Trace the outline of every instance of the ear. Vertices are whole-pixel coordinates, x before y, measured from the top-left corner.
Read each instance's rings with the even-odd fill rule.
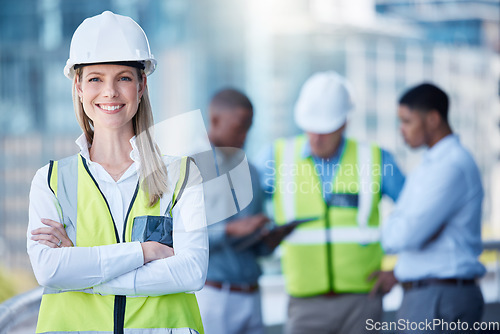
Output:
[[[79,97],[81,99],[83,95],[82,85],[80,77],[81,76],[75,75],[75,87]]]
[[[431,129],[435,129],[439,127],[441,123],[441,117],[438,111],[436,110],[430,110],[426,115],[425,120],[427,128]]]
[[[346,119],[345,123],[336,131],[344,132],[347,126],[347,122],[348,122]]]
[[[219,124],[220,118],[219,114],[216,112],[210,112],[210,125],[211,129],[212,129],[216,128]]]
[[[142,80],[140,84],[139,85],[139,90],[138,92],[139,98],[142,98],[143,94],[144,94],[145,88],[147,85],[147,77],[143,72],[142,74]]]

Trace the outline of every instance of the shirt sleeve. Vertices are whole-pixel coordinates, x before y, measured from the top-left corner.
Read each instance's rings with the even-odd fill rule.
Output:
[[[40,285],[59,290],[78,290],[88,288],[107,281],[142,266],[144,261],[142,249],[139,242],[93,247],[73,247],[51,248],[31,239],[31,231],[41,227],[47,227],[41,222],[43,218],[61,222],[60,208],[57,199],[48,186],[48,164],[36,172],[32,182],[29,200],[29,220],[27,232],[27,250],[35,276]]]
[[[154,296],[199,290],[203,287],[206,277],[208,266],[208,241],[202,184],[199,172],[195,165],[191,163],[189,182],[178,203],[173,209],[173,220],[174,224],[173,235],[173,246],[175,255],[165,259],[153,261],[137,269],[98,286],[94,286],[94,293],[105,295],[150,296]]]
[[[252,190],[253,194],[251,203],[240,212],[234,216],[211,225],[208,227],[209,247],[210,252],[214,252],[228,246],[232,246],[239,243],[243,242],[248,238],[234,237],[228,236],[226,232],[227,223],[228,225],[235,221],[263,212],[263,196],[258,172],[254,164],[249,163],[249,169],[251,178]]]
[[[210,252],[216,251],[219,249],[223,248],[223,246],[229,243],[228,238],[226,231],[227,220],[225,220],[211,225],[208,227],[209,247]]]
[[[388,196],[395,202],[396,202],[403,187],[405,181],[405,177],[398,166],[393,156],[387,151],[381,149],[382,155],[382,173],[381,186],[382,194]]]
[[[275,188],[275,179],[276,171],[274,158],[273,153],[273,145],[268,145],[260,152],[255,160],[255,166],[258,172],[260,181],[261,189],[263,193],[266,198],[271,197],[274,192]]]
[[[261,175],[255,165],[251,165],[251,169],[253,192],[253,201],[251,210],[252,210],[254,214],[264,213],[264,209],[263,205],[265,200],[265,196],[262,187],[262,181],[260,183]],[[270,255],[274,250],[269,248],[266,242],[260,241],[252,247],[252,251],[258,256],[263,256]],[[261,233],[258,230],[257,233]]]
[[[447,220],[462,204],[465,184],[463,180],[463,172],[455,165],[439,165],[416,176],[423,176],[407,182],[402,193],[402,197],[398,202],[395,209],[383,225],[382,244],[387,253],[396,253],[407,250],[414,250],[421,249],[427,243],[437,236]]]

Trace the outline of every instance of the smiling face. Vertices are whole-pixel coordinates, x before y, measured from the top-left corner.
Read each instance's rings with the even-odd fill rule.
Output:
[[[94,128],[97,132],[98,129],[105,128],[126,131],[133,131],[132,120],[138,110],[138,106],[146,85],[146,75],[139,76],[137,69],[128,66],[104,64],[92,65],[83,67],[81,76],[77,77],[76,88],[79,96],[83,104],[85,114],[93,121]]]

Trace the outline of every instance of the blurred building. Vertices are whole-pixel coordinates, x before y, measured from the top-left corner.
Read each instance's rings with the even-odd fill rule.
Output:
[[[447,44],[486,47],[500,54],[500,2],[496,0],[422,0],[411,1],[391,0],[376,0],[376,8],[377,12],[386,16],[412,23],[418,25],[425,33],[426,39]]]
[[[468,59],[455,60],[456,54],[451,52],[448,57],[459,66],[466,67],[469,74],[487,70],[491,79],[485,83],[488,93],[482,92],[491,99],[481,100],[488,104],[484,105],[479,101],[470,98],[474,95],[481,94],[479,86],[469,80],[470,75],[459,81],[459,77],[452,78],[451,85],[461,87],[461,92],[455,101],[461,108],[462,117],[455,119],[455,123],[462,123],[459,129],[469,134],[468,138],[477,144],[469,146],[479,161],[483,174],[483,181],[487,195],[485,208],[486,220],[490,222],[491,234],[500,238],[500,207],[494,204],[493,199],[498,199],[500,195],[500,142],[499,138],[500,114],[500,1],[494,0],[449,0],[445,1],[427,0],[408,1],[388,0],[376,0],[376,9],[378,13],[395,20],[400,20],[419,26],[428,41],[437,42],[446,48],[453,50],[457,49],[462,50],[469,47],[479,50],[484,54],[490,53],[489,59],[486,63],[472,56],[462,55]],[[468,120],[473,117],[482,121],[476,126],[472,125]],[[484,135],[472,138],[475,126]],[[478,110],[488,109],[492,107],[490,112],[477,113]],[[449,71],[453,76],[455,67]]]

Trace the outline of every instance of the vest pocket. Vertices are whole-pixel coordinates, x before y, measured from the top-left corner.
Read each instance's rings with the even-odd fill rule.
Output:
[[[142,242],[149,241],[156,241],[171,247],[173,246],[172,230],[173,222],[171,217],[163,216],[153,216],[148,215],[144,216],[138,216],[134,218],[132,229],[132,241],[138,241]]]

